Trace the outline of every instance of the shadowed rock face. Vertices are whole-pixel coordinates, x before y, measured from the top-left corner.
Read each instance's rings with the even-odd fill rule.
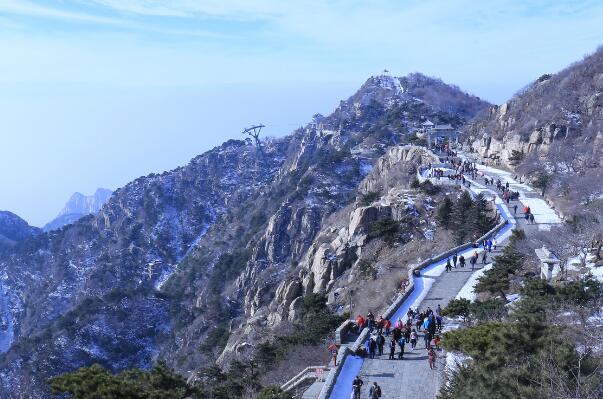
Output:
[[[7,211],[0,211],[0,244],[10,245],[41,233],[39,228],[31,226],[24,220],[12,213]]]
[[[417,213],[403,192],[389,190],[401,182],[407,184],[424,155],[418,147],[397,147],[408,139],[407,132],[419,127],[425,117],[435,121],[463,121],[468,107],[454,103],[484,106],[483,102],[439,81],[414,75],[406,78],[372,77],[353,97],[341,103],[334,113],[283,138],[263,140],[261,152],[249,141],[232,140],[191,160],[190,164],[168,172],[142,177],[115,191],[96,214],[87,215],[67,226],[20,241],[9,251],[0,251],[0,272],[12,333],[7,351],[0,358],[0,397],[20,396],[49,397],[45,382],[48,377],[97,362],[115,371],[130,367],[147,367],[160,356],[180,371],[190,371],[212,363],[223,348],[208,354],[199,350],[211,330],[219,324],[232,334],[221,360],[226,362],[269,336],[273,328],[298,317],[303,295],[312,292],[328,292],[341,275],[357,261],[371,223],[382,217],[412,219]],[[377,188],[382,191],[382,202],[358,208],[357,197]],[[344,215],[345,225],[333,232],[328,218],[339,212]],[[426,93],[448,92],[445,102],[425,93],[422,98],[413,89]],[[355,207],[360,215],[350,216]]]

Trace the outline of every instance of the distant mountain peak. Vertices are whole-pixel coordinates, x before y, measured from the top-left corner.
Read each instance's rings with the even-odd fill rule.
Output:
[[[91,195],[85,195],[79,192],[75,192],[70,198],[63,208],[59,213],[56,218],[44,226],[44,231],[48,231],[57,229],[67,224],[73,223],[82,217],[89,214],[96,214],[111,196],[113,192],[111,190],[104,188],[99,188]]]
[[[111,195],[113,191],[103,188],[98,188],[94,194],[88,196],[78,192],[74,193],[61,211],[60,211],[58,216],[69,214],[89,214],[98,212]]]

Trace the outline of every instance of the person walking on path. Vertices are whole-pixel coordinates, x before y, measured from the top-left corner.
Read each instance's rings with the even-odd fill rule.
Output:
[[[398,341],[398,344],[400,348],[399,356],[398,357],[399,359],[403,359],[404,353],[405,344],[405,340],[402,336]]]
[[[431,338],[431,334],[429,331],[425,331],[424,337],[425,349],[430,349]]]
[[[424,331],[428,331],[430,326],[430,323],[431,321],[429,317],[426,317],[423,322],[423,327]]]
[[[417,317],[416,326],[418,331],[421,331],[421,327],[423,324],[424,319],[425,317],[423,313],[420,313]]]
[[[475,256],[472,256],[470,260],[471,266],[471,270],[473,271],[475,267],[476,261],[477,263],[477,257],[476,259],[477,253],[476,251],[474,255]]]
[[[379,316],[379,318],[376,323],[377,331],[378,334],[382,334],[383,332],[384,325],[384,321],[383,316]]]
[[[360,399],[361,387],[362,389],[363,384],[363,380],[358,377],[357,375],[353,382],[353,398],[356,399]]]
[[[404,338],[407,344],[408,343],[410,342],[411,332],[411,328],[410,324],[406,326],[404,333]]]
[[[434,348],[430,348],[428,354],[428,361],[430,369],[435,369],[435,365],[436,359],[437,356],[435,351]]]
[[[484,266],[487,262],[487,251],[484,251],[482,255],[482,264],[484,264]]]
[[[448,258],[446,262],[445,268],[446,272],[450,272],[452,268],[451,264],[450,263],[450,258]]]
[[[378,382],[374,382],[373,385],[370,390],[369,395],[369,399],[378,399],[381,397],[382,393],[381,394],[381,389],[377,383]]]
[[[435,334],[437,327],[436,317],[433,315],[431,315],[430,320],[429,326],[428,327],[428,331],[430,332],[432,339]]]
[[[382,334],[379,334],[377,337],[376,341],[378,349],[378,352],[379,356],[383,355],[383,350],[385,342],[385,339]]]
[[[389,336],[391,328],[392,325],[390,320],[387,317],[384,321],[384,325],[385,333],[386,336]]]
[[[440,349],[439,344],[440,346],[441,339],[439,335],[436,335],[434,339],[434,345],[436,350],[439,351]]]
[[[454,269],[455,268],[457,267],[457,263],[458,257],[456,253],[455,253],[452,258],[453,262]]]
[[[518,208],[518,205],[516,204],[515,203],[513,210],[514,208],[514,214],[515,216]]]
[[[465,258],[462,254],[459,259],[460,267],[463,268],[465,267]]]
[[[535,218],[533,213],[530,213],[529,215],[530,223],[533,224],[535,223]]]
[[[361,332],[365,325],[365,320],[363,316],[362,315],[358,315],[356,318],[356,323],[358,327],[358,332]]]
[[[390,347],[389,360],[394,360],[395,358],[396,340],[392,338],[390,342]]]
[[[413,329],[410,335],[411,350],[412,349],[413,351],[416,347],[417,341],[417,333],[415,329]]]
[[[376,343],[375,339],[371,338],[370,337],[369,346],[369,355],[370,359],[374,359],[375,358],[376,348]]]

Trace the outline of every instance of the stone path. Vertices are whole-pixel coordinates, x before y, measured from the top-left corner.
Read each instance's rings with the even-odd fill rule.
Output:
[[[303,394],[301,398],[304,399],[314,399],[318,397],[322,388],[325,382],[316,380]]]
[[[415,350],[410,350],[410,344],[405,347],[405,355],[403,360],[388,360],[388,353],[373,359],[365,359],[360,375],[367,387],[376,382],[381,386],[384,399],[410,398],[414,399],[429,398],[436,398],[439,388],[445,361],[444,351],[437,352],[438,358],[436,369],[430,370],[427,360],[427,351],[424,346],[423,333],[419,333],[419,339]],[[435,309],[439,304],[443,309],[450,300],[454,299],[474,271],[479,270],[483,265],[479,264],[473,272],[470,266],[453,268],[451,272],[445,272],[434,281],[425,298],[421,302],[419,307],[422,311],[428,307]],[[497,250],[490,253],[490,258],[499,254],[505,243],[501,243]],[[362,394],[368,396],[368,389]],[[397,348],[396,357],[399,351]]]
[[[427,352],[424,347],[423,334],[420,334],[416,350],[410,350],[410,344],[406,344],[404,360],[388,360],[387,338],[384,354],[373,359],[363,359],[359,375],[364,382],[361,398],[366,398],[371,385],[376,382],[381,386],[383,399],[393,398],[432,399],[436,398],[443,376],[445,360],[445,355],[443,351],[438,352],[438,359],[436,369],[430,370],[427,360]],[[439,303],[443,309],[451,299],[455,298],[472,274],[470,266],[463,269],[459,268],[454,269],[449,273],[443,272],[425,273],[424,279],[433,279],[433,284],[427,288],[427,294],[410,306],[424,310],[429,307],[435,309]],[[523,206],[516,201],[509,204],[507,209],[500,205],[501,200],[494,186],[484,186],[484,177],[480,177],[472,182],[472,192],[487,192],[490,196],[497,194],[497,208],[509,219],[514,220],[518,227],[524,229],[528,234],[555,219],[550,218],[546,219],[546,223],[528,224],[523,217],[522,210]],[[511,190],[520,191],[520,198],[540,199],[539,194],[526,185],[514,181],[511,173],[487,167],[482,166],[477,168],[482,171],[489,177],[500,178],[503,183],[509,181]],[[508,242],[509,230],[504,234],[500,234],[498,241],[498,250],[490,253],[489,261],[500,252]],[[343,395],[341,390],[335,390],[330,399],[349,399],[349,394]],[[518,204],[517,214],[513,215],[513,208],[514,204]],[[401,310],[405,313],[409,305],[405,303]],[[475,250],[471,249],[466,252],[471,252]],[[396,358],[399,351],[397,347]],[[482,266],[479,262],[477,266]]]

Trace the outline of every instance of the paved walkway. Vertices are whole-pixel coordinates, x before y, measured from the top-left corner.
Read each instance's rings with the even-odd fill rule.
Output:
[[[375,359],[365,359],[360,375],[367,387],[375,381],[381,386],[384,399],[391,398],[435,398],[440,385],[445,357],[442,351],[438,352],[439,359],[435,370],[430,369],[427,360],[427,351],[424,346],[423,334],[420,332],[416,350],[411,350],[409,344],[405,348],[406,353],[403,360],[388,360],[388,355],[379,356]],[[444,272],[439,278],[435,278],[434,283],[424,299],[420,304],[420,310],[429,307],[434,309],[439,305],[443,308],[454,298],[464,285],[472,272],[470,267],[462,268],[458,267],[449,273]]]
[[[360,366],[359,376],[365,382],[360,398],[366,398],[371,385],[376,382],[382,387],[382,399],[394,398],[435,399],[443,377],[445,355],[443,351],[439,352],[436,370],[430,370],[427,360],[427,352],[424,346],[423,336],[421,332],[415,351],[411,350],[408,343],[405,348],[406,352],[403,360],[388,360],[387,338],[384,354],[373,359],[360,359],[354,356],[348,357],[349,361]],[[392,323],[405,314],[409,306],[423,310],[430,306],[434,310],[439,304],[443,309],[449,301],[457,296],[472,274],[470,267],[453,269],[450,273],[443,272],[445,260],[427,268],[422,277],[415,279],[415,290],[424,292],[418,297],[404,303],[397,311]],[[542,201],[545,205],[540,209],[546,217],[536,218],[536,224],[528,224],[522,216],[522,204],[516,201],[505,206],[494,186],[485,186],[483,175],[473,180],[471,189],[474,193],[483,192],[491,197],[496,195],[497,208],[505,218],[528,233],[540,229],[547,229],[548,225],[561,222],[560,220],[533,189],[514,180],[511,173],[481,165],[477,168],[488,177],[500,178],[503,183],[509,182],[511,190],[520,191],[520,198],[527,203],[531,201]],[[498,254],[508,242],[511,228],[506,228],[497,234],[498,250],[490,253],[489,260]],[[351,387],[336,386],[330,399],[349,399]],[[468,259],[475,249],[469,249],[462,253]],[[517,214],[512,213],[515,204],[519,205]],[[351,376],[339,377],[346,380]],[[396,358],[399,350],[397,347]]]

